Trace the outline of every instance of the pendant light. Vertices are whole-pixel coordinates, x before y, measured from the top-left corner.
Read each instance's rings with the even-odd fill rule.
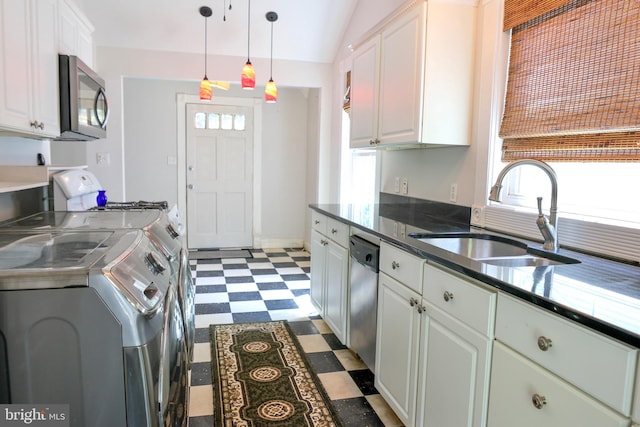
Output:
[[[275,83],[272,78],[273,52],[273,24],[278,18],[278,13],[271,11],[266,14],[266,18],[271,24],[271,42],[270,65],[270,78],[265,87],[265,101],[268,103],[275,103],[277,100],[277,88]]]
[[[251,11],[251,0],[248,0],[248,20],[247,53],[247,61],[242,70],[241,80],[241,84],[243,89],[252,90],[255,88],[256,81],[255,72],[254,68],[250,60],[250,33]]]
[[[212,15],[212,9],[206,6],[202,6],[199,10],[200,14],[205,18],[205,37],[204,44],[205,48],[204,50],[205,54],[204,59],[205,70],[204,77],[200,84],[200,88],[199,92],[200,100],[210,101],[212,98],[212,88],[210,83],[207,77],[207,22],[208,18]]]

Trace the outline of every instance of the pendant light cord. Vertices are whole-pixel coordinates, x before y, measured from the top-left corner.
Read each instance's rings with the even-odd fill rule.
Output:
[[[247,49],[247,62],[250,62],[250,24],[251,18],[250,20],[251,14],[251,0],[248,0],[248,30]]]
[[[207,78],[207,23],[208,17],[205,17],[205,53],[204,62],[205,74],[205,78]]]
[[[272,77],[273,59],[273,22],[271,22],[271,42],[270,61],[270,78],[272,81]]]

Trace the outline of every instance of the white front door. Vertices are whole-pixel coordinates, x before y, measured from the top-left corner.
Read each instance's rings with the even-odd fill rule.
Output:
[[[253,204],[253,124],[252,109],[247,107],[198,104],[186,105],[186,139],[187,229],[188,247],[191,249],[252,247]]]

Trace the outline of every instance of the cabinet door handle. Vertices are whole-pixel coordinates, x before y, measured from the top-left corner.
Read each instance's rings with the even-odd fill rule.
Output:
[[[332,234],[336,234],[338,231],[337,229],[333,228],[332,227],[331,232]]]
[[[314,222],[316,225],[320,223],[320,221],[319,220],[315,220]]]
[[[45,125],[44,124],[43,122],[33,121],[31,121],[30,124],[30,126],[36,129],[40,129],[43,130]]]
[[[328,243],[328,241],[323,239],[321,239],[320,243],[324,246],[326,246]]]
[[[416,299],[412,297],[409,299],[409,303],[411,307],[413,307],[417,304],[418,304],[419,301]]]
[[[535,393],[532,397],[532,403],[536,409],[542,409],[544,405],[546,405],[547,404],[546,397]]]
[[[454,298],[454,294],[448,291],[445,291],[443,295],[444,300],[447,302],[448,302]]]
[[[398,262],[394,261],[393,260],[391,265],[393,270],[399,269],[400,265]]]
[[[422,305],[418,305],[417,308],[418,313],[421,314],[425,311],[426,311],[426,308]]]
[[[541,351],[548,351],[551,346],[552,348],[552,340],[544,336],[540,336],[537,342],[538,346]]]

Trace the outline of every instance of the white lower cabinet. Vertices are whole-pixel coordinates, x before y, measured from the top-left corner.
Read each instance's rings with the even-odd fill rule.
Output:
[[[341,343],[346,344],[347,333],[348,287],[348,282],[349,260],[348,250],[341,246],[330,240],[327,245],[325,257],[326,267],[325,275],[326,281],[326,289],[324,313],[324,319]]]
[[[321,315],[323,316],[325,304],[326,266],[326,253],[325,246],[327,239],[325,236],[314,230],[311,231],[311,254],[310,277],[310,298],[312,302],[316,307]]]
[[[486,420],[488,397],[490,355],[493,342],[435,307],[427,303],[425,307],[428,315],[423,319],[422,348],[422,355],[420,363],[418,409],[416,425],[433,427],[444,426],[486,426]]]
[[[488,424],[491,427],[566,427],[570,426],[591,427],[625,427],[630,425],[630,420],[602,404],[555,375],[512,350],[497,340],[494,344]]]
[[[479,427],[486,426],[491,356],[495,315],[496,292],[442,268],[427,263],[424,267],[423,289],[425,314],[422,324],[418,403],[416,425],[426,427],[452,426]]]
[[[377,332],[375,370],[376,368],[375,386],[380,393],[402,422],[409,427],[414,425],[416,403],[417,381],[421,321],[423,316],[417,309],[422,296],[381,271],[379,278]]]
[[[313,227],[311,234],[311,270],[310,297],[320,314],[339,340],[345,345],[347,341],[349,256],[348,244],[349,238],[349,226],[333,219],[313,211],[312,215]]]
[[[519,299],[500,293],[496,321],[496,338],[503,343],[574,386],[622,414],[629,416],[631,412],[632,395],[637,361],[637,349]]]

